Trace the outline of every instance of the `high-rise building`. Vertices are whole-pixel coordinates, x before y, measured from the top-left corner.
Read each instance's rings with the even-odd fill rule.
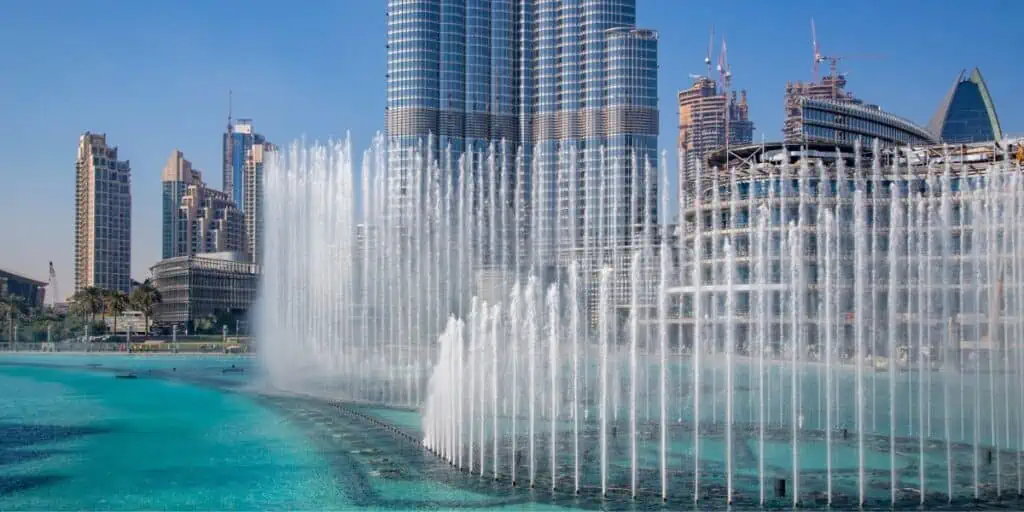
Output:
[[[226,193],[209,187],[202,181],[202,174],[177,150],[172,153],[163,172],[163,225],[164,259],[203,253],[231,251],[245,253],[246,249],[243,214]]]
[[[706,77],[698,77],[690,88],[678,92],[679,126],[678,147],[687,153],[680,184],[692,184],[695,165],[713,151],[726,145],[743,145],[752,143],[754,124],[749,118],[746,90],[740,92],[738,100],[735,90],[730,97],[720,90],[716,81]]]
[[[802,83],[787,83],[784,100],[785,117],[783,131],[784,142],[795,144],[818,143],[852,144],[859,141],[868,148],[877,140],[882,146],[895,145],[920,145],[933,143],[937,140],[928,130],[908,120],[884,111],[876,105],[868,105],[845,90],[846,80],[843,75],[834,72],[820,82]]]
[[[262,263],[263,257],[263,194],[263,174],[264,166],[270,152],[276,151],[276,147],[268,142],[254,143],[248,150],[245,161],[243,176],[244,185],[243,202],[246,206],[244,212],[246,251],[249,261],[255,263]]]
[[[266,139],[261,134],[255,133],[251,119],[238,119],[233,122],[229,117],[227,130],[223,136],[222,144],[223,156],[223,190],[236,204],[240,210],[244,211],[247,207],[244,196],[244,175],[246,162],[251,148],[255,145],[265,143]]]
[[[184,227],[179,221],[182,213],[181,206],[181,201],[190,185],[201,182],[201,172],[192,168],[192,163],[185,158],[181,151],[174,150],[162,172],[162,260],[187,253],[189,244],[184,235]]]
[[[85,133],[80,136],[76,165],[75,260],[75,292],[91,286],[128,292],[130,288],[131,232],[131,169],[128,160],[118,160],[118,148],[108,146],[105,134]]]
[[[408,190],[408,150],[432,142],[435,156],[449,147],[455,159],[464,154],[476,154],[502,142],[522,150],[524,175],[514,177],[515,195],[530,196],[532,214],[537,216],[541,257],[549,263],[577,255],[587,209],[604,233],[591,239],[614,243],[629,243],[633,232],[647,219],[657,224],[656,140],[658,133],[657,82],[657,33],[636,28],[636,2],[629,0],[493,0],[487,3],[462,0],[388,0],[388,58],[386,127],[390,145],[389,168],[397,171],[399,189]],[[602,210],[603,222],[596,221],[601,192],[616,198],[615,207]],[[571,177],[567,171],[572,156],[576,159],[579,176]],[[602,170],[602,150],[608,158]]]
[[[1002,132],[993,101],[979,69],[975,68],[969,76],[962,70],[944,98],[938,110],[929,125],[930,131],[943,142],[957,144],[990,141],[1002,139]]]

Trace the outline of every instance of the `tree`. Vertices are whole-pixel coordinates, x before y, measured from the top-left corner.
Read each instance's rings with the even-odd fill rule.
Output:
[[[103,299],[104,293],[101,289],[94,287],[87,287],[75,293],[72,297],[72,305],[76,313],[89,316],[90,323],[94,323],[96,314],[104,310],[104,303]]]
[[[113,318],[113,332],[116,336],[117,330],[117,322],[118,318],[129,306],[128,296],[123,292],[119,290],[109,290],[104,296],[105,312],[110,314]]]
[[[8,339],[13,341],[14,337],[14,327],[17,321],[25,315],[27,311],[27,306],[24,298],[18,295],[8,294],[0,299],[0,321],[5,322],[8,332]]]
[[[149,321],[152,315],[155,304],[162,302],[162,297],[160,293],[152,283],[152,279],[147,279],[132,290],[130,300],[132,307],[142,312],[144,316],[146,332],[149,333]]]

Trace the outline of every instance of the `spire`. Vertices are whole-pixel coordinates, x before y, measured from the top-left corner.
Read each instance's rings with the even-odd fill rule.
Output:
[[[232,98],[233,92],[230,88],[229,91],[228,114],[227,130],[230,133],[232,129]]]

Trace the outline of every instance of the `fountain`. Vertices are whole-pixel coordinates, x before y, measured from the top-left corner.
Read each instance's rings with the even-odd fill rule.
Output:
[[[260,352],[267,375],[276,386],[334,399],[418,410],[422,418],[422,445],[441,459],[480,478],[609,500],[700,501],[702,506],[928,506],[1015,497],[1023,491],[1024,405],[1024,200],[1024,180],[1009,159],[973,166],[945,160],[911,165],[875,147],[870,168],[838,158],[833,166],[810,159],[753,169],[697,170],[697,195],[681,200],[679,235],[641,218],[623,239],[609,213],[624,210],[610,172],[588,181],[573,157],[563,159],[556,186],[531,176],[540,169],[503,145],[456,159],[424,150],[404,154],[412,172],[396,172],[382,138],[364,156],[358,173],[349,143],[293,148],[273,155],[266,172],[265,273],[260,304]],[[568,192],[569,211],[581,212],[586,229],[564,217],[528,211],[533,198]],[[552,232],[582,245],[571,257],[554,257],[542,246]],[[654,183],[655,165],[630,161],[633,183]],[[579,198],[578,178],[601,193]]]

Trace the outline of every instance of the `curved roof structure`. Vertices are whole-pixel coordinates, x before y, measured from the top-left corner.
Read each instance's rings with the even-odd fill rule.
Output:
[[[966,143],[1001,140],[1002,133],[993,102],[979,69],[975,68],[968,77],[965,70],[961,72],[944,98],[937,112],[929,124],[929,130],[944,142],[953,143]]]

